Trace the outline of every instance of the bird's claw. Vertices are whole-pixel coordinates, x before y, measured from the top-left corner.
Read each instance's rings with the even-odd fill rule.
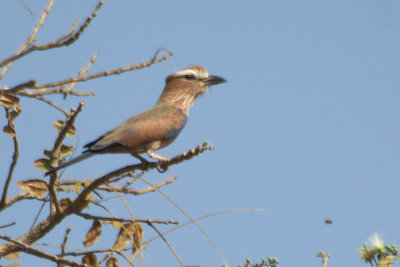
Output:
[[[159,173],[164,173],[168,170],[169,166],[167,166],[164,164],[162,163],[164,162],[159,162],[161,163],[156,166],[158,167],[156,167]]]

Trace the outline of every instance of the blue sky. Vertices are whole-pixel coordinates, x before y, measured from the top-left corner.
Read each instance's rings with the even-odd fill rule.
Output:
[[[131,116],[152,106],[163,88],[165,77],[175,71],[193,64],[203,65],[210,73],[225,77],[229,83],[217,86],[195,103],[185,129],[174,143],[158,153],[171,157],[208,140],[216,149],[172,168],[166,174],[150,173],[145,178],[155,183],[176,174],[177,180],[162,190],[194,217],[226,209],[245,208],[264,208],[264,212],[231,213],[200,222],[231,265],[243,264],[246,258],[258,261],[269,256],[278,257],[281,266],[321,266],[317,253],[322,250],[331,252],[329,266],[364,266],[356,250],[376,231],[389,243],[400,243],[399,215],[400,165],[399,117],[400,107],[400,2],[395,0],[375,1],[367,0],[323,1],[106,1],[95,20],[78,42],[69,47],[34,53],[19,61],[0,83],[9,86],[30,79],[46,82],[71,77],[98,51],[99,57],[91,73],[148,60],[160,46],[170,50],[176,55],[169,60],[147,69],[80,84],[76,89],[96,91],[96,96],[84,99],[86,104],[76,123],[79,139],[69,140],[70,144],[81,147]],[[12,185],[21,180],[43,177],[31,163],[53,145],[56,134],[52,125],[54,120],[63,119],[63,115],[44,104],[28,99],[22,99],[23,112],[15,121],[21,145],[21,156]],[[46,2],[25,0],[36,16],[32,18],[20,2],[7,0],[0,3],[0,15],[5,21],[0,29],[2,58],[12,54],[26,39]],[[197,229],[190,226],[166,236],[185,264],[222,265],[220,257]],[[38,43],[50,42],[68,30],[76,18],[83,20],[94,8],[96,1],[75,1],[57,1],[38,37]],[[79,179],[96,176],[137,161],[128,155],[102,155],[68,168],[63,177]],[[186,220],[176,209],[157,193],[127,199],[136,217],[143,218]],[[163,242],[157,241],[143,252],[145,266],[176,266],[180,265]],[[67,225],[72,225],[71,245],[80,246],[79,239],[90,228],[90,223],[72,218],[40,242],[60,243]],[[3,134],[0,138],[0,176],[6,176],[13,147],[10,138]],[[25,202],[23,207],[32,211],[25,225],[14,226],[6,233],[14,237],[25,232],[39,208],[38,204]],[[79,98],[70,97],[65,101],[58,96],[50,98],[67,109],[78,106]],[[22,215],[16,208],[3,213],[0,225]],[[129,213],[117,199],[110,202],[117,215],[129,217]],[[145,240],[156,234],[150,228],[145,228]],[[333,225],[324,225],[325,218],[333,219]],[[110,240],[116,234],[108,227]],[[23,257],[23,265],[28,266],[28,257]],[[19,189],[12,188],[11,194],[19,193]]]

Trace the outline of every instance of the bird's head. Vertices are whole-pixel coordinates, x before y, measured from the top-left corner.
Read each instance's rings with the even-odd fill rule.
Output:
[[[166,78],[166,85],[164,90],[158,102],[158,103],[169,104],[176,106],[183,110],[187,114],[194,101],[197,97],[202,95],[208,90],[210,86],[226,82],[224,78],[218,76],[210,75],[203,67],[196,65],[181,70],[171,75]]]

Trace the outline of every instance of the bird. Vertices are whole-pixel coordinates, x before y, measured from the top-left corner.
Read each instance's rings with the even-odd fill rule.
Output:
[[[168,76],[165,81],[165,87],[155,105],[151,108],[130,118],[118,126],[102,135],[93,141],[85,145],[82,154],[49,170],[45,175],[46,176],[74,164],[98,154],[115,153],[128,153],[138,159],[143,163],[149,162],[139,154],[145,153],[151,158],[160,161],[168,161],[169,159],[155,153],[155,151],[170,145],[178,136],[186,124],[189,114],[190,109],[198,97],[203,95],[211,86],[227,82],[223,77],[209,74],[206,69],[199,65],[194,65],[178,71]]]

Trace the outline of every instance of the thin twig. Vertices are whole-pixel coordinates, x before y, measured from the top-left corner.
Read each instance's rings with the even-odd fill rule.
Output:
[[[19,148],[18,141],[16,133],[15,133],[12,138],[13,139],[14,149],[14,153],[12,158],[12,162],[10,166],[7,178],[4,187],[2,197],[0,204],[0,210],[4,208],[6,203],[9,185],[12,179],[13,172],[18,161],[19,153]],[[14,128],[14,126],[12,121],[10,117],[10,114],[7,108],[5,108],[6,114],[7,120],[8,118],[8,123],[10,127]]]
[[[78,197],[60,213],[52,214],[41,222],[33,229],[23,236],[18,237],[18,241],[28,244],[31,244],[47,234],[64,219],[68,216],[83,209],[88,204],[87,197],[88,195],[99,186],[106,183],[111,179],[125,173],[137,170],[141,170],[156,169],[161,163],[155,162],[153,163],[137,164],[124,167],[106,174],[95,180],[82,190]],[[167,164],[169,166],[191,158],[203,152],[212,148],[208,143],[205,143],[170,160]],[[18,246],[14,243],[0,244],[0,257],[18,250]]]
[[[12,66],[15,60],[20,57],[19,54],[24,53],[22,52],[27,50],[25,49],[30,46],[36,41],[36,37],[39,30],[42,27],[47,16],[50,12],[55,0],[49,0],[49,1],[45,9],[42,13],[38,21],[27,40],[25,42],[14,56],[1,62],[0,67],[4,67],[3,68],[0,72],[0,78],[1,80],[4,76]]]
[[[230,266],[229,265],[225,257],[222,253],[220,249],[218,248],[214,242],[206,232],[197,222],[198,221],[193,220],[189,214],[181,207],[166,194],[159,189],[156,190],[163,196],[173,205],[186,217],[193,222],[196,227],[197,228],[198,228],[203,235],[209,242],[214,248],[226,266]],[[152,184],[146,180],[142,178],[138,178],[142,181],[151,186],[152,186]]]
[[[15,244],[19,249],[20,250],[26,253],[42,258],[58,263],[60,263],[76,267],[85,267],[86,265],[78,263],[78,262],[70,260],[65,258],[61,258],[55,255],[50,254],[44,251],[40,250],[16,240],[2,234],[0,234],[0,238]]]
[[[56,105],[52,102],[50,100],[46,99],[41,96],[37,96],[33,97],[48,104],[58,110],[62,112],[63,114],[64,112],[64,115],[68,117],[69,113],[60,107]]]
[[[127,219],[108,217],[98,216],[92,215],[85,213],[80,212],[76,212],[75,214],[81,217],[86,219],[91,220],[97,219],[103,221],[109,221],[124,222],[128,222],[130,223],[135,222],[146,223],[169,224],[179,224],[179,222],[171,220],[163,220],[143,219]]]
[[[6,228],[12,226],[16,224],[16,222],[13,222],[8,224],[2,225],[1,224],[0,229]]]
[[[22,46],[18,53],[0,62],[0,68],[7,64],[3,69],[2,73],[0,73],[0,80],[5,74],[1,75],[6,68],[8,70],[11,66],[14,61],[34,51],[47,50],[64,46],[68,46],[77,41],[84,31],[89,25],[92,20],[96,15],[98,11],[104,2],[100,1],[92,13],[81,26],[72,36],[71,30],[66,34],[53,42],[42,45],[32,45],[36,40],[36,36],[39,29],[43,24],[46,17],[50,11],[51,7],[54,3],[54,0],[50,0],[49,4],[45,11],[43,12],[39,21],[37,25],[32,32],[26,43]],[[72,28],[74,32],[75,28],[76,29],[76,22]]]
[[[65,92],[63,91],[63,87],[56,87],[58,88],[46,89],[42,89],[35,91],[28,91],[26,90],[14,93],[17,95],[31,97],[41,96],[45,95],[54,94],[61,94],[65,95]],[[91,96],[95,94],[93,91],[81,92],[77,92],[73,90],[69,92],[68,93],[68,94],[76,96]]]
[[[198,221],[203,220],[208,218],[225,214],[235,212],[239,212],[260,211],[265,211],[262,209],[232,209],[230,210],[225,210],[216,212],[198,217],[194,219],[194,221]],[[92,253],[96,254],[101,253],[107,253],[114,252],[114,250],[110,249],[100,249],[98,250],[93,250],[89,251],[85,250],[81,252],[68,252],[64,255],[66,256],[70,256],[75,257],[84,255],[88,253]],[[193,223],[192,221],[188,221],[186,222],[178,225],[162,233],[162,235],[165,235],[176,230],[184,227]],[[146,241],[142,244],[143,247],[147,246],[149,243],[159,238],[162,238],[158,235],[156,235],[156,236]],[[125,251],[132,250],[132,247],[126,247],[126,248],[119,250],[121,251]],[[45,245],[43,244],[38,244],[38,243],[35,245]]]
[[[22,4],[27,10],[30,14],[32,17],[33,19],[35,15],[34,14],[27,4],[22,0],[19,0]]]
[[[165,185],[167,185],[177,178],[177,176],[173,176],[159,183],[142,190],[127,188],[124,186],[119,187],[113,186],[101,186],[97,189],[109,192],[118,192],[126,194],[140,195],[155,191]]]
[[[34,87],[36,85],[36,81],[34,80],[29,80],[31,81],[24,82],[4,91],[8,92],[8,93],[12,92],[11,93],[20,91],[24,89]]]
[[[79,77],[83,77],[85,73],[87,73],[90,69],[96,60],[98,56],[98,53],[97,53],[93,55],[90,60],[79,72],[77,76],[79,79]],[[62,90],[64,93],[64,98],[66,98],[66,96],[72,92],[75,87],[77,83],[76,82],[74,83],[69,84],[66,88]]]
[[[156,232],[166,244],[177,259],[181,265],[181,266],[185,266],[184,265],[181,259],[172,246],[159,230],[151,223],[148,223],[149,226],[153,228]]]
[[[80,77],[76,77],[52,83],[38,84],[29,88],[36,89],[41,89],[61,86],[67,84],[79,82],[84,82],[89,80],[112,75],[120,74],[124,72],[136,70],[144,68],[160,62],[165,60],[174,54],[167,50],[163,49],[159,49],[151,60],[124,67],[119,68],[114,70],[106,71],[99,73],[89,75]],[[163,56],[158,58],[158,54],[163,50],[167,51],[167,54]],[[45,94],[44,90],[42,94]]]
[[[63,242],[61,246],[61,254],[58,256],[63,257],[64,257],[66,250],[66,244],[68,240],[70,231],[71,231],[71,226],[69,226],[66,231]],[[57,267],[62,267],[63,265],[62,263],[58,263]]]
[[[195,221],[197,222],[201,220],[207,219],[207,218],[225,214],[229,213],[238,212],[258,211],[265,211],[262,209],[231,209],[229,210],[225,210],[212,213],[204,215],[180,224],[162,233],[164,235],[177,230],[191,224]],[[156,236],[152,238],[144,242],[143,241],[143,246],[144,246],[159,238],[159,236]]]
[[[69,236],[69,234],[72,228],[70,227],[72,226],[69,226],[66,231],[63,242],[61,246],[61,255],[62,257],[65,253],[66,244],[68,240]]]
[[[0,208],[0,211],[11,206],[16,203],[22,200],[30,200],[35,199],[37,200],[46,202],[50,200],[45,198],[40,198],[29,194],[24,192],[25,193],[21,193],[13,197],[6,200],[6,202],[3,207]]]

